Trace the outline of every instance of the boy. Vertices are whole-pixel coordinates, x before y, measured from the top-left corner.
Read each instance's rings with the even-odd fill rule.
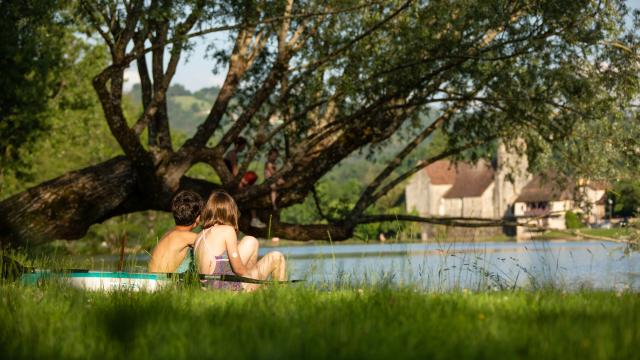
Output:
[[[244,137],[239,137],[234,141],[234,145],[233,149],[228,152],[224,158],[224,162],[231,173],[235,176],[237,175],[239,171],[238,162],[238,158],[240,154],[244,151],[247,145],[247,141]]]
[[[149,272],[169,273],[176,272],[180,273],[185,272],[189,269],[192,261],[192,247],[198,234],[190,231],[198,225],[200,215],[203,205],[203,200],[197,193],[190,191],[181,191],[172,199],[172,211],[176,226],[164,235],[152,252],[149,267]]]
[[[247,171],[244,175],[239,184],[239,189],[242,189],[252,185],[257,181],[257,174],[252,171]],[[266,226],[257,216],[256,210],[252,209],[251,212],[251,219],[250,226],[257,228],[265,228]]]

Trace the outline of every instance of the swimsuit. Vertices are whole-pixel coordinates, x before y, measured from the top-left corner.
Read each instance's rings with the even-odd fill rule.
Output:
[[[185,273],[190,270],[193,262],[193,249],[189,248],[185,257],[178,267],[175,271],[177,273]]]
[[[231,267],[226,250],[221,255],[215,256],[215,266],[211,275],[235,275]],[[224,289],[238,291],[242,290],[242,284],[239,282],[234,282],[215,280],[202,280],[201,282],[207,287],[215,289]],[[199,235],[194,245],[194,252],[200,243],[200,240],[204,239],[205,232],[213,227],[203,230]],[[203,243],[208,247],[206,242]]]

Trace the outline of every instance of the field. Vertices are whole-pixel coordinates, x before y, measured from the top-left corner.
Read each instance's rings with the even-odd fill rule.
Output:
[[[123,292],[109,294],[84,292],[52,284],[44,288],[30,288],[12,284],[0,285],[0,323],[0,351],[4,358],[17,359],[46,358],[155,359],[195,358],[260,359],[312,359],[319,358],[415,359],[504,358],[623,359],[640,358],[637,351],[640,340],[640,296],[631,293],[593,292],[564,293],[557,291],[529,291],[482,293],[457,292],[449,293],[424,293],[408,289],[380,287],[360,289],[349,288],[335,289],[302,286],[269,288],[252,294],[203,291],[196,288],[176,288],[152,294]]]

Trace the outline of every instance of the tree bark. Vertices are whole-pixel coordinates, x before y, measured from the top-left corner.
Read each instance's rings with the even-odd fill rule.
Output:
[[[55,239],[80,239],[92,224],[100,222],[119,213],[143,210],[145,205],[136,203],[132,197],[136,190],[137,176],[131,163],[126,157],[120,156],[97,165],[68,173],[58,178],[43,183],[0,202],[0,241],[3,246],[14,245],[40,244]]]
[[[169,190],[161,192],[154,191],[152,187],[145,185],[143,180],[136,172],[131,162],[123,155],[93,166],[71,172],[52,180],[43,183],[0,202],[0,245],[5,246],[23,246],[40,244],[58,239],[75,240],[83,237],[91,225],[99,223],[118,215],[148,210],[170,211],[170,205],[174,192]],[[184,177],[180,181],[180,188],[196,191],[205,199],[214,189],[220,189],[219,185],[202,180]]]

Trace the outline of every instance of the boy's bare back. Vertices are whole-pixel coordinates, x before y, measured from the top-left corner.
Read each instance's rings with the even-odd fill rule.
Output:
[[[172,229],[164,235],[152,252],[149,268],[149,272],[169,273],[174,272],[186,257],[189,249],[194,243],[197,237],[196,233],[186,230],[180,230]]]

